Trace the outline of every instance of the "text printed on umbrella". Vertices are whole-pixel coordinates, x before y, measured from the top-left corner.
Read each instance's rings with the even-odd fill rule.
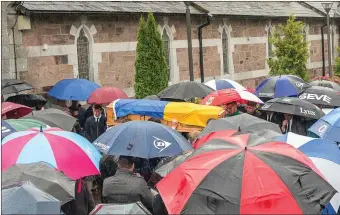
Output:
[[[313,100],[323,101],[326,102],[330,104],[332,99],[333,98],[328,97],[330,96],[324,95],[320,95],[314,94],[304,93],[298,98],[302,99]]]
[[[103,151],[107,151],[109,148],[110,147],[102,143],[96,142],[92,143],[97,146]]]
[[[316,113],[315,112],[310,110],[306,110],[300,107],[300,113],[304,114],[305,115],[311,115],[316,116]]]

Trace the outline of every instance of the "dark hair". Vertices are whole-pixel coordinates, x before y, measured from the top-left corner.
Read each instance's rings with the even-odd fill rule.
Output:
[[[130,156],[120,156],[118,160],[118,164],[119,168],[125,168],[130,169],[134,163],[134,158]]]
[[[161,120],[153,117],[152,117],[147,120],[149,121],[156,122],[157,123],[161,123]]]
[[[100,110],[102,108],[101,105],[97,104],[95,104],[93,108],[97,110]]]

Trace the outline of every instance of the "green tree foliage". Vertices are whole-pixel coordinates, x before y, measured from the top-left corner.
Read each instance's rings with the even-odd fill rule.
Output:
[[[334,75],[340,77],[340,47],[338,47],[337,50],[338,55],[335,59],[335,68]]]
[[[307,81],[308,77],[307,61],[309,57],[307,42],[304,38],[303,30],[304,26],[303,22],[295,20],[295,16],[290,16],[285,25],[280,25],[276,28],[275,28],[271,38],[270,37],[269,42],[274,46],[274,50],[272,52],[273,57],[267,60],[270,70],[270,75],[285,75],[289,74],[296,75]]]
[[[138,35],[137,36],[137,44],[135,68],[135,82],[134,87],[135,93],[135,97],[139,99],[147,96],[156,94],[168,86],[168,69],[165,56],[165,53],[162,40],[156,24],[155,19],[152,13],[149,13],[146,23],[143,17],[140,18]]]

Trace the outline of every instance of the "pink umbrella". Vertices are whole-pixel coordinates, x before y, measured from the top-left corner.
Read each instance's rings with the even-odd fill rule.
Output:
[[[7,136],[3,139],[1,148],[2,152],[2,164],[1,168],[3,172],[9,167],[15,164],[25,164],[39,162],[46,162],[61,171],[66,175],[75,180],[87,176],[100,174],[99,167],[101,156],[97,149],[85,138],[75,133],[62,130],[58,128],[52,128],[44,129],[32,129],[13,133]]]
[[[9,119],[17,119],[27,115],[32,112],[32,108],[19,104],[14,103],[10,102],[4,102],[2,103],[2,107],[1,116],[6,115],[6,118]]]
[[[87,101],[88,104],[108,104],[112,102],[117,99],[127,99],[128,97],[124,91],[118,88],[108,87],[102,87],[93,91]]]

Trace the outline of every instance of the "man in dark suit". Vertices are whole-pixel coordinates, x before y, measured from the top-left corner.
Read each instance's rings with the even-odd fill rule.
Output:
[[[302,123],[300,117],[291,115],[292,114],[286,114],[285,112],[284,117],[284,119],[280,125],[282,133],[285,134],[289,132],[292,132],[297,134],[306,136],[307,134],[307,132],[304,125]]]
[[[94,105],[93,110],[93,116],[90,117],[86,120],[85,125],[84,133],[86,138],[92,143],[94,141],[102,134],[106,131],[107,127],[106,122],[106,117],[101,114],[101,106],[99,105]]]
[[[105,179],[103,183],[103,190],[102,194],[104,203],[114,203],[125,204],[132,203],[140,201],[152,214],[153,210],[152,206],[153,196],[151,191],[146,182],[142,177],[138,175],[133,173],[134,167],[134,162],[132,157],[128,156],[120,156],[118,162],[118,169],[115,175],[111,177]]]
[[[283,114],[269,111],[263,111],[263,115],[262,113],[261,118],[267,121],[277,124],[281,124],[281,123],[284,119]]]

